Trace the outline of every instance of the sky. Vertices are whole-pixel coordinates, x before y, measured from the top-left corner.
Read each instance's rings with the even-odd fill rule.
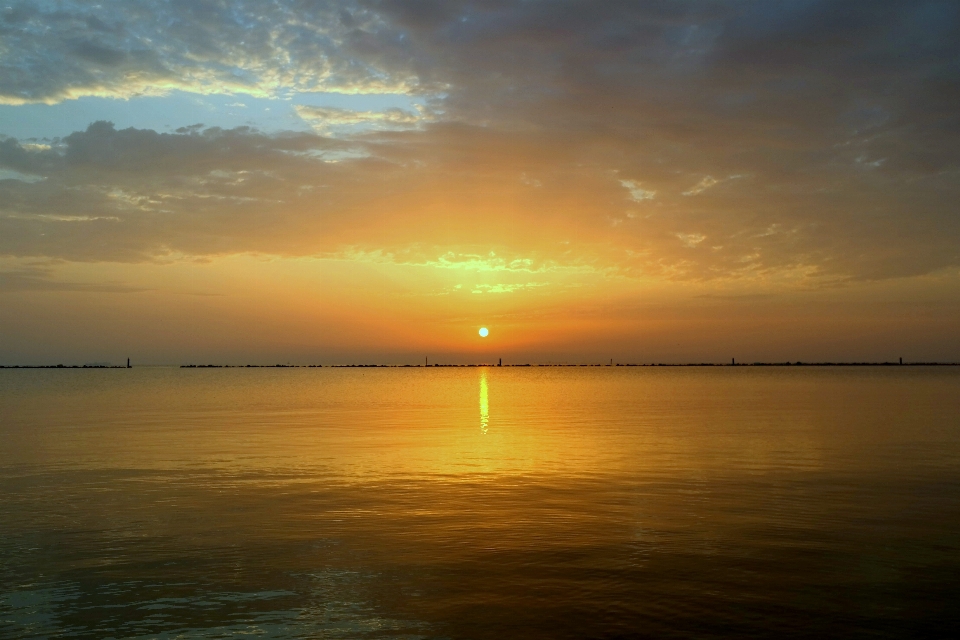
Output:
[[[301,363],[534,362],[651,362],[960,360],[960,2],[941,0],[137,0],[0,2],[0,364],[113,363]]]

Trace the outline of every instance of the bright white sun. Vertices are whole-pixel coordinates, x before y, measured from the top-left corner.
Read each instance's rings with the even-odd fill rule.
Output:
[[[489,332],[487,328],[482,326],[479,330],[479,335],[484,338],[488,336]]]

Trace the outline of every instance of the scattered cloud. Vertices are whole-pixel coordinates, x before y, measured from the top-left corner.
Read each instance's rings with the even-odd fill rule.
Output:
[[[246,94],[262,97],[280,96],[292,91],[339,91],[349,93],[405,93],[426,90],[411,69],[379,47],[369,40],[396,36],[377,13],[363,8],[360,3],[305,3],[289,0],[267,3],[250,0],[182,2],[110,0],[93,4],[72,0],[43,0],[16,3],[0,12],[0,29],[4,42],[0,79],[0,103],[14,105],[35,102],[50,104],[86,96],[128,98],[144,95],[162,95],[174,89],[203,94]]]
[[[646,200],[653,200],[656,195],[656,191],[648,190],[641,187],[639,182],[632,180],[620,180],[621,185],[628,190],[630,199],[636,202],[640,202]]]

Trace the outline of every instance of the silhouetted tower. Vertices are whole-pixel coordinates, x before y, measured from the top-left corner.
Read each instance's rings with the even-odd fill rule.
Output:
[[[131,368],[130,358],[127,358],[127,368]]]
[[[732,358],[731,360],[731,364],[734,365],[735,365],[735,358]]]
[[[502,366],[502,358],[500,358],[498,364],[498,366]]]

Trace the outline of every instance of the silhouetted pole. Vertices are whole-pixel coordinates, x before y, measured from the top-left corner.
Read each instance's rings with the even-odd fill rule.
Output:
[[[903,364],[903,360],[901,356],[899,359],[899,364],[901,365]]]
[[[502,358],[500,358],[498,364],[498,366],[502,366]]]
[[[130,358],[127,358],[127,368],[131,368]]]
[[[731,363],[733,365],[735,365],[735,358],[732,358]]]

